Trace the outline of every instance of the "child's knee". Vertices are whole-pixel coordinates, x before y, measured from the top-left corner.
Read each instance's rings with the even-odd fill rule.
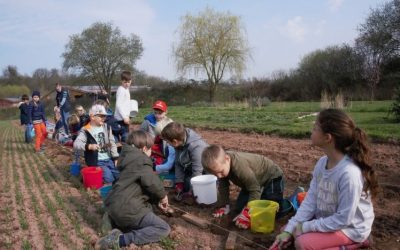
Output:
[[[309,240],[307,240],[307,237],[302,237],[300,236],[296,238],[294,242],[295,246],[295,249],[298,250],[309,249],[313,249],[312,246],[312,242]]]

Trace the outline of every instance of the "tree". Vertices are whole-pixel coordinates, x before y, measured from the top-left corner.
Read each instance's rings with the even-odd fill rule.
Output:
[[[364,57],[364,76],[370,86],[371,92],[371,100],[374,99],[377,86],[381,80],[382,74],[382,66],[393,57],[398,57],[400,50],[400,0],[394,0],[372,10],[364,23],[359,26],[359,35],[356,41],[356,48],[360,54]]]
[[[188,14],[182,18],[182,22],[179,28],[179,40],[174,46],[173,52],[178,72],[187,73],[185,72],[192,71],[196,74],[204,71],[208,77],[209,97],[210,102],[214,102],[215,94],[218,85],[223,77],[226,70],[228,70],[232,73],[240,76],[245,68],[245,63],[249,55],[249,51],[245,37],[245,31],[241,24],[240,17],[232,15],[229,12],[223,13],[216,12],[211,9],[207,8],[197,16],[193,16]]]
[[[22,84],[22,77],[19,73],[17,67],[17,66],[12,65],[8,65],[7,67],[3,69],[3,74],[1,78],[2,78],[0,82],[1,85],[5,85]]]
[[[66,50],[63,54],[64,59],[63,68],[67,70],[72,68],[79,70],[82,75],[89,78],[97,83],[99,87],[106,90],[110,93],[111,88],[111,84],[115,79],[117,72],[127,69],[132,69],[137,59],[141,57],[143,50],[141,39],[137,35],[132,34],[128,37],[122,35],[118,27],[114,28],[112,24],[97,22],[85,30],[80,34],[71,35],[70,40],[66,46]]]

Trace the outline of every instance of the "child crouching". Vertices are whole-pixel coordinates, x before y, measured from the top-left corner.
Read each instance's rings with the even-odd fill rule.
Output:
[[[213,214],[214,217],[220,217],[230,212],[229,201],[229,189],[230,181],[241,188],[241,190],[237,199],[234,213],[239,214],[234,220],[235,224],[240,228],[247,229],[250,225],[250,219],[247,206],[248,202],[254,200],[270,200],[275,201],[281,205],[283,198],[284,185],[283,172],[279,166],[265,156],[242,152],[225,151],[220,145],[212,145],[203,150],[202,156],[202,163],[205,169],[219,178],[219,194],[217,206],[219,208]]]
[[[152,162],[150,158],[151,150],[153,143],[152,137],[147,133],[143,131],[134,131],[129,135],[125,145],[123,147],[119,161],[119,168],[121,172],[120,179],[113,185],[112,189],[104,202],[105,208],[110,218],[117,228],[112,230],[108,235],[100,239],[96,244],[96,249],[105,249],[123,247],[133,244],[140,245],[159,241],[164,237],[169,236],[170,228],[167,223],[152,212],[151,199],[159,201],[158,206],[165,211],[169,205],[167,196],[160,178],[153,171]]]
[[[93,105],[89,112],[90,116],[90,122],[81,129],[73,145],[75,150],[84,151],[84,155],[85,161],[88,166],[98,166],[102,168],[103,172],[103,179],[104,183],[110,183],[110,184],[119,178],[119,172],[115,166],[115,162],[119,156],[115,142],[111,130],[111,128],[104,123],[106,112],[104,107],[100,105]]]

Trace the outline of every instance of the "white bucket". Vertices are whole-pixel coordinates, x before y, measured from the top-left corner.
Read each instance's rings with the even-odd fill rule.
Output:
[[[132,117],[136,117],[136,116],[138,113],[138,103],[137,101],[132,99],[131,101],[130,99],[130,115],[128,116]]]
[[[197,203],[211,204],[217,202],[217,189],[216,185],[217,177],[213,175],[200,175],[202,176],[198,176],[191,178],[191,184],[193,188],[194,197],[195,196],[197,196]]]

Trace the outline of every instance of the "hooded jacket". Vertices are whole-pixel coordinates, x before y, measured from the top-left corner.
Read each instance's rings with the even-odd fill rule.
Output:
[[[95,138],[92,133],[92,127],[90,123],[89,123],[80,130],[78,135],[73,145],[75,150],[84,151],[84,155],[85,161],[88,166],[98,166],[98,151],[91,150],[87,149],[89,144],[97,144]],[[102,126],[105,133],[105,142],[107,146],[108,154],[112,160],[116,160],[119,155],[117,151],[117,146],[116,146],[114,137],[112,134],[111,130],[107,124],[105,124]]]
[[[190,129],[186,127],[186,137],[185,141],[182,146],[175,148],[175,165],[176,183],[184,182],[185,172],[186,169],[191,167],[192,171],[192,177],[202,175],[203,167],[201,161],[201,156],[203,151],[208,145],[197,133]]]
[[[120,179],[113,185],[112,189],[104,202],[106,210],[119,229],[128,229],[139,224],[140,220],[148,213],[152,211],[150,201],[153,197],[157,201],[165,197],[166,193],[159,177],[153,172],[151,159],[140,150],[131,145],[124,144],[119,160],[118,167],[120,171]]]

